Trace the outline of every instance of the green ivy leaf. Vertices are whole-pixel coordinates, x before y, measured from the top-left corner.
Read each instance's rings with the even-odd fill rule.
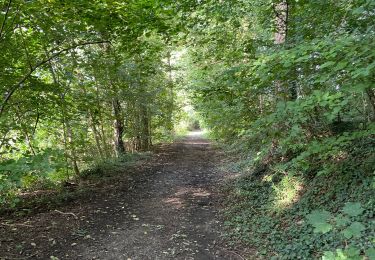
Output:
[[[343,209],[343,212],[350,216],[354,217],[362,214],[364,210],[361,206],[361,204],[359,203],[347,202],[349,203],[346,203]]]

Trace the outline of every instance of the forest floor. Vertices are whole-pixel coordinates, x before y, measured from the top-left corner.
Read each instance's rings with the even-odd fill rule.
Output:
[[[124,169],[124,173],[107,179],[77,198],[56,209],[44,210],[21,217],[0,217],[0,259],[156,259],[223,259],[227,260],[243,259],[239,254],[227,248],[221,236],[224,228],[219,213],[223,196],[218,190],[221,184],[228,176],[217,167],[222,157],[221,153],[198,133],[193,131],[189,136],[174,143],[159,146],[151,157],[130,169]]]

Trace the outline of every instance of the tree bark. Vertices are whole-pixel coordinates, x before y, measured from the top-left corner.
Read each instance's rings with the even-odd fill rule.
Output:
[[[276,26],[275,39],[274,41],[276,45],[281,45],[286,43],[288,34],[288,22],[289,18],[290,6],[287,0],[283,0],[274,6],[274,11],[276,18]],[[284,87],[285,99],[296,100],[298,97],[298,93],[296,84],[291,83],[289,87],[287,86],[283,87],[281,81],[276,81],[275,86],[277,93],[281,93],[283,88]]]
[[[71,160],[73,168],[75,175],[80,175],[80,172],[77,161],[77,157],[76,152],[73,141],[73,135],[71,127],[68,121],[66,120],[65,124],[67,136],[68,138],[68,142],[70,146],[71,154]]]
[[[287,1],[286,0],[282,0],[282,1],[274,6],[274,10],[276,17],[276,25],[275,40],[275,44],[282,44],[286,42],[288,27],[288,19],[289,5]]]
[[[375,121],[375,96],[374,89],[372,88],[367,88],[366,91],[367,97],[368,95],[369,102],[372,108],[372,116],[371,121]]]
[[[100,135],[98,129],[96,128],[95,121],[94,117],[91,110],[89,110],[90,121],[92,130],[96,145],[100,158],[104,158],[104,155],[101,146],[100,139]]]
[[[140,106],[141,112],[141,126],[142,130],[141,141],[141,150],[145,151],[149,149],[150,147],[150,141],[149,124],[149,120],[147,108],[144,104],[141,104],[141,108]]]
[[[95,77],[96,100],[97,107],[98,113],[99,127],[98,136],[101,138],[103,147],[103,152],[106,158],[107,157],[111,156],[112,151],[110,146],[108,142],[107,141],[107,134],[104,129],[105,121],[103,117],[102,106],[101,102],[100,95],[99,83]]]
[[[113,97],[112,104],[114,120],[114,135],[115,147],[116,155],[119,156],[125,153],[125,148],[123,140],[124,126],[124,121],[122,117],[121,109],[121,105],[118,99]]]

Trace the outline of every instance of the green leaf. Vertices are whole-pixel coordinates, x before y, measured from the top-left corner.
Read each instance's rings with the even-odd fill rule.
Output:
[[[347,62],[340,62],[336,65],[335,70],[338,71],[343,69],[348,65]]]
[[[366,229],[364,225],[362,223],[358,222],[354,222],[348,227],[342,231],[342,234],[348,239],[352,238],[353,237],[358,237],[362,234],[360,233]]]
[[[331,216],[330,212],[323,210],[315,210],[306,216],[310,224],[314,225],[314,223],[321,222],[326,222]]]
[[[323,210],[315,210],[313,211],[307,215],[308,223],[312,225],[315,229],[314,230],[315,233],[325,233],[329,232],[332,228],[332,227],[333,226],[326,222],[331,218],[331,214],[327,211]]]
[[[325,63],[320,66],[321,70],[323,68],[329,67],[335,64],[335,62],[331,61],[329,61]]]
[[[346,203],[343,209],[343,212],[350,216],[354,217],[362,214],[364,210],[361,206],[361,204],[359,203],[347,202],[349,203]]]
[[[322,260],[335,260],[336,258],[335,253],[333,252],[327,251],[327,253],[326,251],[322,257]]]
[[[363,13],[364,11],[365,13],[365,8],[363,6],[359,6],[361,7],[355,8],[352,12],[352,13],[358,15]]]
[[[332,230],[332,225],[329,224],[325,222],[321,222],[319,223],[315,223],[314,228],[315,226],[314,233],[322,233],[324,234]]]
[[[337,249],[336,252],[337,256],[334,258],[338,260],[339,259],[347,259],[346,255],[344,251],[345,250],[340,249]]]
[[[360,250],[355,247],[350,247],[344,250],[342,249],[336,249],[336,252],[332,252],[328,251],[324,252],[324,255],[322,256],[322,260],[361,260],[362,258],[360,255]]]
[[[340,227],[346,226],[350,221],[350,219],[349,218],[345,216],[340,215],[336,217],[335,216],[335,221],[337,226]]]
[[[365,249],[365,254],[369,259],[370,260],[375,260],[375,248],[370,248],[366,250]]]
[[[349,248],[345,250],[345,254],[350,258],[348,259],[361,259],[360,254],[360,250],[358,248],[351,246]]]

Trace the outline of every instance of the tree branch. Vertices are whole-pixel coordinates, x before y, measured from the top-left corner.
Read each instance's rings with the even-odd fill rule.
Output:
[[[7,103],[10,99],[17,89],[19,89],[22,85],[32,74],[35,70],[47,63],[54,58],[67,51],[80,47],[88,45],[98,44],[105,43],[109,43],[111,42],[107,41],[102,40],[104,41],[99,41],[89,42],[79,43],[69,47],[63,49],[57,52],[52,54],[52,55],[41,61],[32,67],[30,68],[29,72],[20,79],[11,89],[7,94],[4,99],[0,107],[0,117],[4,111],[5,107]]]
[[[2,23],[0,30],[0,39],[2,38],[3,32],[6,22],[10,9],[10,8],[12,1],[13,0],[9,0],[6,11],[3,22]]]
[[[12,21],[10,21],[8,26],[3,28],[2,36],[0,37],[0,41],[4,39],[9,32],[16,30],[19,26],[19,24],[17,24],[14,26],[16,20],[20,12],[20,6],[19,4],[16,8],[15,14],[13,16]]]
[[[35,123],[32,134],[33,137],[35,135],[38,124],[39,123],[40,115],[38,107],[37,108],[37,115]]]

